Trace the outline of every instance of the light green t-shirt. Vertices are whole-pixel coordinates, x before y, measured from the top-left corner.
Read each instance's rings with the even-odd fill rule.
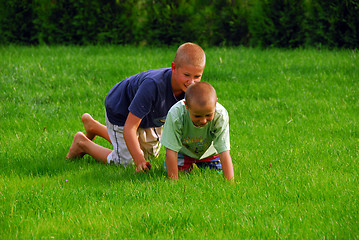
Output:
[[[216,105],[214,119],[208,123],[203,127],[196,127],[192,122],[189,113],[184,104],[184,100],[182,100],[173,105],[169,111],[164,125],[161,140],[161,144],[172,150],[196,159],[203,159],[230,149],[229,128],[229,120],[228,113],[222,105],[218,103]]]

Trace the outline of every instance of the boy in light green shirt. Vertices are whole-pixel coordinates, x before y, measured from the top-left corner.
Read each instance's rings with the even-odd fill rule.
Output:
[[[169,178],[174,180],[178,179],[178,170],[187,171],[191,171],[194,163],[200,168],[207,167],[212,169],[223,170],[224,177],[232,182],[234,178],[233,166],[230,154],[229,125],[229,120],[227,111],[221,104],[217,103],[217,96],[215,90],[209,83],[203,82],[198,82],[188,87],[184,100],[178,102],[169,110],[162,133],[161,144],[166,147],[166,157],[165,164]]]

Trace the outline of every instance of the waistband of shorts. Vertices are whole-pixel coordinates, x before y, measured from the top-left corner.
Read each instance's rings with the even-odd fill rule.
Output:
[[[202,159],[197,159],[184,155],[184,160],[188,160],[198,162],[205,162],[210,161],[219,157],[219,154],[218,154]]]

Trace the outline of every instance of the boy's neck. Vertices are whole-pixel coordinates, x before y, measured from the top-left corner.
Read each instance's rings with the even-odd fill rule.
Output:
[[[173,94],[174,96],[177,101],[178,101],[184,98],[185,92],[181,91],[180,92],[179,90],[177,95],[174,91]]]

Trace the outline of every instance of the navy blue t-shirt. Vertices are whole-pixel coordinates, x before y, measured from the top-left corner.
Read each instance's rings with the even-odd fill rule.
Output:
[[[172,72],[171,68],[164,68],[162,69],[156,69],[143,72],[140,73],[127,78],[116,84],[110,91],[106,97],[105,101],[105,105],[107,116],[110,122],[115,125],[124,126],[126,120],[129,112],[142,119],[139,128],[145,128],[158,127],[163,125],[168,111],[177,101],[183,99],[184,94],[177,98],[174,96],[171,84],[171,80]]]

